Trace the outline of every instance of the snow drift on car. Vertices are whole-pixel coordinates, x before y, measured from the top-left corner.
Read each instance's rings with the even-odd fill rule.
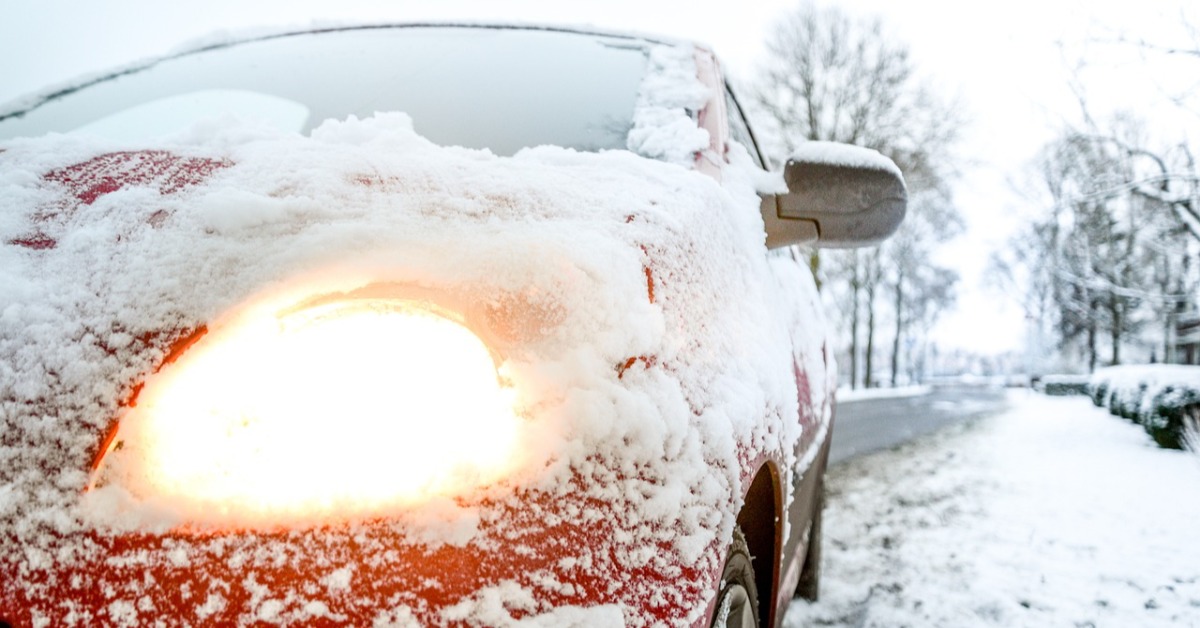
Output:
[[[733,525],[749,456],[772,450],[794,463],[801,434],[795,421],[763,422],[762,416],[794,417],[799,409],[793,363],[824,372],[822,338],[801,332],[799,347],[778,340],[821,319],[806,275],[763,256],[763,229],[752,177],[732,167],[721,182],[691,169],[621,151],[590,154],[552,147],[529,148],[512,157],[431,144],[415,133],[406,115],[393,113],[326,123],[307,137],[226,121],[212,121],[150,147],[57,135],[5,143],[0,156],[0,566],[0,606],[29,609],[35,620],[53,625],[139,624],[164,614],[195,622],[336,622],[371,607],[378,623],[507,624],[564,606],[587,607],[635,626],[663,619],[690,625],[703,613]],[[248,492],[224,502],[144,482],[135,428],[96,477],[89,472],[116,420],[135,427],[142,397],[231,334],[246,317],[300,310],[313,300],[366,295],[419,297],[484,335],[509,405],[507,447],[485,468],[471,460],[394,498],[332,494],[265,505]],[[440,417],[411,414],[400,397],[384,413],[401,427],[377,432],[329,412],[294,427],[323,449],[283,460],[310,487],[327,474],[366,482],[402,472],[403,458],[422,450],[447,452],[480,436],[463,430],[422,438],[420,424]],[[501,554],[522,558],[470,582],[426,577],[407,595],[383,594],[371,580],[456,550],[484,561]],[[218,473],[238,473],[235,432],[226,445],[196,446]],[[244,373],[266,384],[281,366],[251,352]],[[72,597],[103,597],[106,618],[77,614]],[[565,518],[592,534],[555,544],[551,534]],[[320,584],[267,577],[280,571],[326,574]],[[151,591],[179,587],[171,608],[155,607]],[[805,390],[829,417],[824,381]],[[342,358],[390,347],[340,347]],[[122,539],[155,537],[153,553]],[[667,577],[686,583],[669,592],[658,585]],[[312,392],[284,381],[275,389]]]

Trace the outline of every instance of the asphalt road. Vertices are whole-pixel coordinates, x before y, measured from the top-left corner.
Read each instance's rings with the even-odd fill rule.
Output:
[[[934,386],[928,394],[919,396],[841,401],[837,406],[831,445],[830,465],[868,453],[893,447],[953,424],[1000,412],[1007,408],[1004,389],[996,386],[965,384],[944,384]]]

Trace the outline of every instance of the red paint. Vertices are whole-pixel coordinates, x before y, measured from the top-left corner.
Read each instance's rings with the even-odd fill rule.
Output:
[[[56,247],[59,239],[48,233],[74,217],[83,207],[90,206],[103,196],[126,188],[137,187],[156,188],[160,195],[168,196],[204,182],[217,172],[233,165],[233,161],[201,157],[185,157],[163,150],[109,152],[82,162],[46,173],[42,178],[45,182],[63,186],[67,195],[63,202],[42,209],[33,216],[34,221],[47,225],[37,227],[32,233],[9,240],[7,244],[37,250],[47,250]],[[153,226],[159,226],[167,215],[165,210],[159,210],[146,219]]]
[[[54,248],[57,244],[57,240],[39,232],[36,232],[29,235],[7,241],[7,244],[29,248],[35,250],[45,250]]]
[[[798,456],[803,455],[814,443],[818,435],[820,418],[812,400],[811,385],[808,372],[800,366],[795,360],[793,364],[795,379],[797,387],[797,398],[799,409],[798,419],[803,431],[796,450]]]
[[[651,304],[655,303],[655,283],[651,267],[647,265],[643,267],[647,283],[648,299]]]
[[[161,194],[169,195],[205,181],[217,171],[233,165],[231,161],[199,157],[182,157],[167,151],[148,150],[144,151],[126,151],[103,154],[84,162],[49,172],[42,178],[48,182],[61,183],[67,187],[70,194],[79,204],[90,205],[104,195],[129,187],[141,186],[156,187]]]
[[[657,360],[654,356],[636,356],[628,358],[623,364],[617,365],[618,379],[622,379],[627,370],[636,364],[640,362],[644,368],[649,368],[655,365]]]
[[[560,496],[530,492],[520,504],[501,508],[482,522],[477,540],[463,547],[443,546],[434,548],[414,543],[389,522],[373,522],[297,531],[110,535],[93,532],[62,538],[63,542],[88,546],[75,559],[41,567],[22,566],[19,555],[0,558],[0,617],[19,627],[31,626],[34,613],[51,619],[51,625],[62,625],[66,615],[61,600],[70,600],[75,611],[92,613],[91,626],[112,624],[107,615],[114,591],[118,600],[137,600],[144,590],[152,599],[153,611],[139,616],[168,618],[183,625],[238,625],[257,608],[246,583],[251,580],[270,589],[269,598],[278,599],[290,592],[305,596],[305,585],[321,587],[307,595],[324,603],[339,620],[310,619],[309,626],[371,625],[380,611],[407,604],[422,625],[467,625],[446,620],[439,613],[484,588],[511,581],[531,592],[541,608],[511,610],[517,618],[537,614],[551,607],[623,604],[648,624],[676,620],[698,606],[712,585],[720,564],[703,560],[690,567],[666,558],[675,555],[669,543],[658,541],[660,559],[638,566],[626,566],[623,553],[633,548],[617,541],[622,522],[631,520],[628,514],[575,493]],[[318,579],[346,565],[354,570],[348,591],[328,595]],[[225,600],[225,608],[205,618],[196,614],[210,593],[217,593]],[[550,575],[565,587],[549,589],[539,586],[539,576]],[[570,513],[588,508],[599,516],[583,519]],[[170,560],[172,552],[189,556],[182,565]],[[595,481],[578,477],[573,482]]]

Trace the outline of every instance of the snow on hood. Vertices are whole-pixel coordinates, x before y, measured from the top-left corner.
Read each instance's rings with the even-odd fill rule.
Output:
[[[15,557],[17,571],[34,580],[49,565],[87,564],[100,549],[84,540],[87,534],[153,533],[177,526],[262,527],[264,514],[216,513],[203,504],[156,498],[120,479],[85,494],[91,462],[115,418],[130,422],[129,399],[172,371],[163,362],[199,331],[206,331],[188,357],[252,306],[286,310],[318,296],[394,287],[442,296],[447,304],[483,314],[503,377],[516,392],[520,426],[503,480],[469,483],[450,498],[349,510],[348,518],[385,516],[415,544],[489,547],[479,526],[523,507],[516,493],[577,494],[579,504],[600,503],[623,515],[604,555],[627,569],[662,560],[703,573],[720,573],[720,549],[731,535],[750,452],[777,452],[789,477],[801,435],[794,418],[799,411],[793,365],[813,374],[826,371],[821,317],[810,275],[765,255],[756,178],[745,151],[734,146],[720,182],[690,168],[710,139],[690,118],[707,96],[695,80],[691,46],[653,48],[627,151],[584,153],[553,147],[527,149],[512,157],[434,145],[413,132],[410,119],[399,112],[326,123],[306,137],[229,120],[212,120],[148,147],[61,134],[0,144],[0,556]],[[532,605],[533,593],[507,581],[444,609],[442,619],[506,625],[503,601]],[[253,617],[305,619],[322,602],[264,588]],[[266,513],[265,520],[308,531],[331,521],[327,511]],[[544,616],[544,624],[618,622],[613,606]],[[171,564],[185,565],[221,544],[176,542]],[[138,589],[115,588],[109,597],[136,624]],[[681,623],[697,620],[708,588],[694,582],[682,607],[695,609]],[[623,598],[668,596],[655,585],[629,585]],[[812,402],[828,415],[828,380],[811,386]],[[400,605],[379,621],[405,624],[411,611]],[[210,598],[195,610],[204,618],[224,603]],[[301,551],[261,541],[263,553]]]
[[[667,530],[679,562],[693,565],[733,529],[733,503],[742,493],[738,443],[789,453],[801,435],[792,421],[763,424],[764,413],[785,417],[797,414],[792,347],[780,341],[795,322],[769,316],[786,308],[765,255],[758,200],[749,177],[727,176],[724,184],[689,169],[619,151],[591,155],[552,147],[528,149],[509,159],[481,151],[435,146],[414,133],[404,114],[379,114],[368,120],[329,121],[307,137],[229,123],[208,123],[147,153],[93,139],[59,136],[9,142],[0,156],[0,386],[0,544],[12,556],[96,525],[112,530],[194,521],[205,515],[178,504],[155,504],[157,515],[80,498],[98,442],[135,387],[157,369],[175,341],[198,328],[218,329],[224,317],[249,300],[268,298],[282,304],[383,283],[425,287],[486,307],[518,302],[554,316],[529,332],[511,337],[502,367],[521,394],[520,460],[500,486],[482,486],[453,504],[391,512],[421,542],[463,544],[473,539],[480,499],[502,501],[516,487],[558,491],[569,476],[598,478],[584,490],[645,520]],[[113,186],[130,162],[145,158],[155,162],[153,177]],[[629,491],[620,475],[655,478],[652,490]],[[89,162],[103,167],[81,183],[73,166]],[[785,304],[798,315],[816,315],[812,305]]]

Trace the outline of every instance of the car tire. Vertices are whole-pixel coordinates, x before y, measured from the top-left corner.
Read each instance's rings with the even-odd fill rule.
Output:
[[[720,582],[717,600],[711,626],[715,628],[759,628],[757,589],[754,578],[752,559],[743,533],[738,527],[734,533]]]

